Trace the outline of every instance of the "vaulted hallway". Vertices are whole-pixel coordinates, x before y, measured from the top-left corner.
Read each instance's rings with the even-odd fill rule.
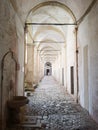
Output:
[[[58,84],[56,80],[51,76],[45,76],[39,84],[35,91],[30,93],[29,98],[30,102],[29,103],[26,107],[21,110],[22,115],[21,113],[22,118],[21,119],[21,123],[16,125],[11,124],[11,127],[7,130],[98,130],[98,126],[91,118],[86,110],[82,108],[79,104],[75,103],[74,99],[65,91],[64,92],[64,87]]]
[[[85,130],[89,129],[93,130],[97,129],[95,124],[93,120],[98,124],[98,24],[98,0],[0,0],[0,130],[4,130],[9,127],[14,130],[13,125],[16,125],[15,129],[29,129],[33,129],[33,125],[38,125],[38,129],[45,129],[56,130],[69,129],[67,130],[76,129],[83,129]],[[21,128],[20,124],[27,123],[25,121],[29,121],[29,126],[25,128]],[[23,120],[26,113],[25,120]],[[89,113],[89,117],[87,113]]]

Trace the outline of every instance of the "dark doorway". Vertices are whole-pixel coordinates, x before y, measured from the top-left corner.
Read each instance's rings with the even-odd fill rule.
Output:
[[[71,94],[74,94],[74,67],[72,65],[70,69],[71,75]]]
[[[49,75],[50,71],[51,70],[47,69],[46,74],[47,75]]]
[[[52,64],[50,62],[46,62],[44,68],[44,75],[49,75],[47,76],[52,75]]]

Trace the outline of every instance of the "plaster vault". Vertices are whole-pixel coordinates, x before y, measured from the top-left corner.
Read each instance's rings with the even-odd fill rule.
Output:
[[[44,75],[52,75],[60,84],[64,86],[66,92],[66,89],[77,102],[88,111],[94,120],[98,123],[98,78],[97,80],[98,74],[97,72],[98,68],[98,29],[97,25],[98,19],[98,0],[74,0],[76,1],[70,0],[53,0],[55,1],[47,0],[27,0],[11,0],[4,0],[0,2],[0,64],[1,62],[0,76],[1,80],[0,81],[1,86],[0,89],[0,121],[2,126],[6,126],[7,110],[7,101],[10,100],[16,95],[24,95],[25,86],[26,82],[33,86],[33,85],[38,84]],[[12,55],[8,54],[5,59],[5,54],[10,51]],[[3,67],[1,66],[3,62]]]

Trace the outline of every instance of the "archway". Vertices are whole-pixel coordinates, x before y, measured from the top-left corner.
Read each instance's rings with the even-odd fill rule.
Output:
[[[52,74],[59,83],[65,86],[68,91],[71,92],[71,86],[70,71],[70,67],[74,65],[74,75],[75,83],[74,81],[75,97],[76,95],[77,87],[77,83],[76,60],[76,35],[75,31],[76,23],[76,19],[72,11],[66,6],[58,2],[51,1],[49,2],[45,2],[34,7],[30,12],[28,16],[25,24],[27,29],[26,36],[26,42],[25,67],[25,80],[26,82],[30,82],[34,84],[37,84],[44,75],[50,75]],[[52,70],[50,73],[50,68],[45,69],[46,65],[46,63],[51,63],[52,65]]]
[[[51,74],[52,76],[52,64],[50,62],[46,62],[44,66],[44,75],[50,76]]]

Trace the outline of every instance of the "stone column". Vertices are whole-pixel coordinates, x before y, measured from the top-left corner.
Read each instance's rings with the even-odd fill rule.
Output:
[[[34,83],[37,84],[38,82],[38,52],[36,46],[34,49]]]
[[[31,83],[32,85],[33,81],[33,72],[34,58],[34,46],[32,45],[27,45],[27,62],[26,67],[25,78],[25,82]]]

